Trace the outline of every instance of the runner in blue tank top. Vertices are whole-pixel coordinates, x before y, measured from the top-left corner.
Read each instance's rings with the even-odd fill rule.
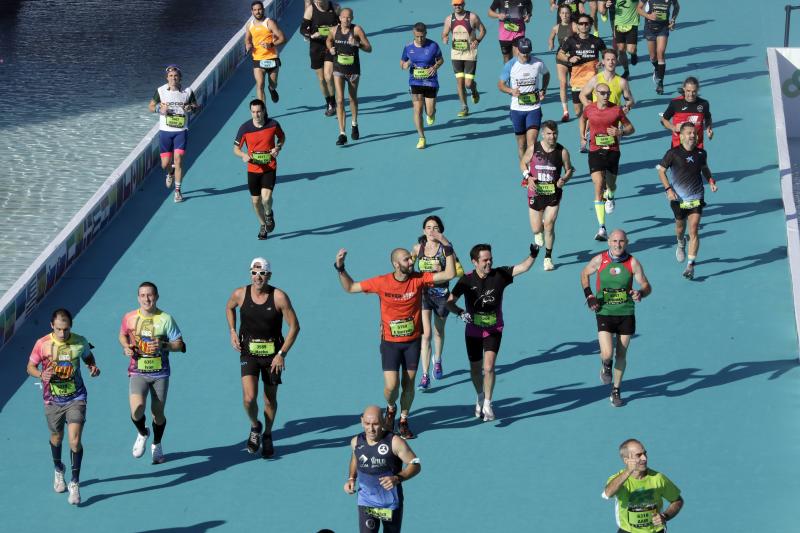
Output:
[[[412,100],[415,126],[419,134],[418,149],[424,149],[426,145],[422,121],[423,99],[427,116],[427,125],[431,126],[435,123],[436,97],[439,86],[437,72],[443,63],[443,57],[438,44],[427,38],[427,27],[423,22],[417,22],[413,28],[414,40],[405,46],[400,61],[401,69],[409,69],[409,83]]]

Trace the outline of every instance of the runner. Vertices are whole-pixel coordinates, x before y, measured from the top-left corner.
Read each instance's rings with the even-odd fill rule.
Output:
[[[423,22],[417,22],[413,28],[414,40],[405,46],[400,61],[401,69],[409,69],[409,83],[412,100],[414,123],[419,135],[419,139],[416,147],[423,150],[426,146],[426,140],[422,121],[423,103],[425,108],[427,125],[431,126],[435,123],[436,97],[439,86],[437,72],[443,63],[442,53],[438,45],[433,41],[427,38],[427,27]]]
[[[381,341],[380,348],[384,381],[384,395],[387,402],[386,414],[387,430],[393,431],[397,400],[401,381],[399,435],[405,439],[415,438],[408,425],[408,415],[415,395],[414,382],[420,357],[422,328],[421,319],[421,302],[424,289],[450,281],[456,273],[453,249],[448,240],[439,231],[432,231],[430,237],[443,246],[446,259],[444,271],[419,273],[413,271],[414,261],[409,251],[401,248],[394,249],[391,254],[393,272],[361,281],[356,283],[345,270],[344,262],[347,252],[344,248],[338,252],[334,265],[339,275],[339,280],[346,293],[374,293],[378,295],[381,307]],[[401,377],[400,368],[404,371]]]
[[[688,122],[694,124],[698,139],[697,144],[698,148],[703,148],[704,130],[709,140],[713,139],[712,119],[710,109],[710,103],[706,100],[699,97],[700,84],[696,77],[690,76],[684,82],[682,88],[682,95],[671,100],[666,110],[662,115],[661,119],[662,125],[672,133],[672,147],[678,147],[681,143],[679,134],[682,124]]]
[[[520,38],[517,43],[518,54],[504,66],[497,88],[502,92],[511,95],[510,116],[516,138],[519,160],[521,160],[527,149],[537,141],[542,116],[541,103],[545,97],[550,79],[550,74],[547,68],[541,60],[531,54],[532,44],[528,38]]]
[[[585,13],[585,4],[588,0],[550,0],[550,11],[558,11],[556,19],[556,25],[561,22],[560,10],[561,6],[567,6],[570,10],[571,16],[573,23],[577,21],[577,15]],[[573,30],[577,32],[577,29]]]
[[[261,0],[254,0],[251,4],[252,17],[246,25],[245,38],[245,51],[250,53],[253,61],[253,69],[256,86],[256,98],[266,102],[264,90],[265,72],[268,76],[268,87],[272,102],[278,103],[279,97],[277,90],[279,69],[281,64],[278,54],[277,47],[285,42],[285,37],[275,21],[265,16],[264,6]]]
[[[688,252],[688,263],[682,275],[687,279],[693,279],[696,259],[700,244],[699,227],[703,209],[706,204],[704,200],[704,188],[702,179],[704,175],[713,193],[719,190],[707,164],[707,152],[697,146],[697,134],[693,122],[683,122],[680,131],[680,146],[669,149],[657,167],[660,180],[664,188],[675,218],[675,230],[678,243],[676,249],[676,260],[681,263],[686,259],[686,243],[685,234],[688,220],[689,243]],[[667,169],[671,169],[671,178],[667,176]]]
[[[680,9],[679,0],[639,0],[637,8],[638,14],[645,18],[644,36],[647,41],[649,56],[654,69],[653,80],[656,85],[656,94],[663,95],[663,85],[666,67],[665,60],[665,52],[668,42],[669,34],[673,29]]]
[[[339,19],[340,23],[327,37],[326,45],[330,53],[335,59],[333,68],[336,93],[337,116],[340,132],[336,142],[337,145],[344,145],[347,141],[345,129],[344,88],[346,83],[348,87],[352,119],[351,124],[351,136],[355,141],[360,138],[358,126],[358,98],[357,94],[360,77],[360,70],[359,49],[370,54],[372,47],[364,31],[360,26],[351,24],[353,17],[353,11],[349,8],[345,8],[340,11]]]
[[[340,6],[328,0],[315,0],[306,4],[300,29],[301,33],[309,42],[311,69],[316,72],[321,92],[326,102],[325,116],[331,116],[336,115],[335,104],[335,91],[333,77],[333,63],[334,59],[325,43],[333,28],[338,25]]]
[[[636,0],[615,0],[613,5],[614,17],[613,33],[619,60],[623,68],[623,72],[622,76],[627,80],[629,76],[629,64],[635,66],[638,62],[637,48],[639,19]]]
[[[185,353],[186,349],[180,329],[172,317],[157,307],[159,295],[156,285],[147,281],[140,284],[137,293],[139,308],[123,315],[119,333],[119,341],[126,357],[131,358],[128,366],[129,386],[129,402],[132,421],[138,432],[132,449],[133,458],[139,458],[145,453],[145,446],[150,433],[146,425],[145,410],[148,392],[151,400],[152,429],[154,438],[151,447],[152,464],[160,464],[166,461],[161,443],[167,421],[164,414],[169,385],[170,369],[169,352],[179,351]]]
[[[525,36],[526,24],[530,21],[533,9],[531,0],[493,0],[488,11],[488,17],[498,19],[498,31],[500,48],[504,63],[508,63],[515,54],[514,49],[517,45],[517,41]]]
[[[195,112],[199,109],[195,95],[190,88],[183,89],[181,85],[182,72],[176,65],[171,65],[166,68],[166,75],[167,83],[157,88],[154,95],[149,104],[149,110],[159,114],[159,133],[160,153],[162,169],[167,172],[165,181],[166,187],[170,189],[175,185],[174,202],[178,203],[184,200],[181,191],[183,175],[183,160],[188,140],[188,113]]]
[[[368,406],[361,415],[361,422],[364,432],[352,438],[350,445],[352,451],[349,464],[349,476],[343,488],[346,493],[351,495],[357,493],[359,533],[379,532],[382,523],[384,533],[400,533],[404,507],[403,488],[402,484],[417,475],[421,470],[420,461],[405,440],[385,430],[385,421],[378,406]]]
[[[580,95],[581,102],[585,107],[589,104],[591,96],[592,101],[597,101],[597,96],[594,91],[596,86],[601,83],[605,84],[610,88],[609,102],[616,105],[622,105],[622,99],[624,98],[625,104],[622,108],[626,115],[635,104],[628,80],[623,77],[616,74],[617,56],[616,51],[609,49],[605,49],[602,53],[602,57],[603,69],[590,79],[581,90]]]
[[[555,238],[554,227],[558,214],[564,186],[574,173],[568,150],[558,143],[558,125],[553,121],[545,121],[542,125],[542,141],[529,146],[520,163],[523,175],[523,185],[527,187],[530,224],[536,246],[545,246],[544,271],[551,271],[555,268],[552,259],[552,252]]]
[[[44,403],[45,416],[50,434],[49,442],[55,471],[53,489],[60,494],[69,490],[68,503],[75,505],[80,504],[80,472],[83,455],[82,433],[85,422],[87,393],[80,371],[80,359],[86,364],[92,378],[101,374],[91,350],[92,346],[85,338],[72,332],[72,315],[67,309],[58,309],[52,313],[50,326],[53,331],[36,341],[27,365],[27,373],[34,378],[41,379]],[[61,461],[65,422],[67,426],[71,463],[71,481],[67,487],[64,480],[65,466]]]
[[[620,149],[619,145],[621,137],[633,134],[635,130],[622,108],[609,102],[610,88],[603,82],[594,87],[598,98],[597,102],[588,105],[580,118],[579,127],[581,138],[581,151],[585,153],[587,126],[590,137],[590,144],[588,160],[592,181],[594,185],[594,206],[599,228],[594,240],[604,241],[608,238],[605,226],[605,215],[613,213],[615,205],[616,182],[619,170]]]
[[[617,229],[612,232],[608,240],[609,250],[593,257],[581,271],[581,283],[588,307],[592,311],[596,313],[599,345],[602,365],[600,376],[603,384],[612,384],[610,400],[614,407],[621,407],[623,403],[620,392],[621,381],[626,367],[628,347],[636,328],[634,305],[650,294],[652,289],[640,263],[626,251],[628,240],[624,231]],[[590,288],[590,277],[596,273],[596,294]],[[633,289],[634,278],[641,288]],[[613,359],[616,345],[616,360]],[[612,362],[614,367],[612,376]]]
[[[466,350],[470,366],[471,379],[477,395],[475,407],[475,417],[489,422],[495,419],[492,402],[495,379],[495,364],[501,342],[504,326],[502,306],[502,299],[505,288],[512,283],[514,277],[530,270],[539,251],[539,246],[530,244],[530,255],[517,265],[492,268],[493,261],[491,244],[477,244],[470,250],[470,257],[474,267],[473,271],[460,278],[454,287],[448,299],[448,308],[466,324],[465,335]],[[465,309],[461,309],[455,304],[463,294],[465,298]]]
[[[602,494],[603,499],[615,498],[615,517],[620,532],[651,533],[667,530],[667,522],[675,517],[683,507],[684,501],[677,486],[668,477],[647,467],[647,452],[639,440],[629,439],[620,444],[619,453],[626,467],[610,477]],[[669,506],[662,512],[663,500],[669,501]]]
[[[466,97],[466,90],[471,91],[473,103],[478,104],[480,97],[475,79],[477,62],[478,46],[485,36],[486,31],[485,27],[477,14],[465,10],[465,0],[452,0],[453,13],[445,19],[443,24],[442,41],[447,45],[452,31],[453,37],[451,55],[451,59],[456,79],[456,85],[459,98],[462,107],[457,116],[466,117],[469,113]]]
[[[258,239],[265,240],[270,232],[274,231],[273,191],[276,181],[277,156],[285,144],[286,137],[279,123],[275,120],[267,117],[266,106],[263,101],[256,99],[251,101],[249,107],[252,119],[244,123],[239,129],[234,142],[233,153],[247,164],[248,187],[253,207],[260,224]],[[245,145],[247,152],[241,151]]]
[[[418,388],[423,391],[427,390],[430,385],[430,376],[429,371],[431,356],[431,318],[433,318],[433,342],[435,350],[433,369],[433,378],[440,381],[443,377],[443,369],[441,360],[445,333],[445,323],[449,312],[446,305],[449,289],[449,283],[445,282],[423,290],[422,303],[422,335],[421,350],[422,376]],[[444,225],[441,219],[435,215],[430,215],[422,223],[423,234],[412,248],[412,258],[416,261],[418,272],[440,272],[446,268],[446,259],[444,247],[432,237],[435,232],[444,232]],[[463,271],[456,255],[455,260],[457,278],[463,275]]]
[[[240,355],[241,377],[244,409],[250,421],[250,428],[247,444],[248,453],[256,454],[261,446],[261,456],[266,459],[274,455],[272,429],[278,408],[277,395],[282,375],[286,368],[285,360],[300,331],[299,321],[288,296],[285,292],[269,284],[271,277],[271,265],[265,258],[257,257],[250,262],[251,284],[234,290],[226,305],[226,317],[230,332],[231,345]],[[259,375],[264,384],[264,409],[265,421],[263,425],[258,417],[258,385]],[[236,307],[239,307],[240,327],[236,332]],[[284,318],[289,328],[285,338],[282,332]]]
[[[549,51],[555,50],[555,42],[557,38],[559,48],[563,45],[564,41],[575,32],[571,8],[570,5],[562,4],[558,10],[559,22],[552,29],[549,38]],[[570,73],[571,66],[568,62],[562,61],[556,58],[556,66],[560,88],[560,98],[562,106],[562,122],[568,122],[570,117],[567,104],[567,79]]]
[[[605,43],[599,38],[589,34],[589,29],[593,19],[589,15],[580,14],[577,21],[578,32],[566,38],[562,44],[556,56],[557,61],[571,65],[570,78],[572,94],[572,100],[576,117],[580,116],[582,112],[582,107],[580,99],[580,92],[584,85],[597,73],[600,55],[606,48]]]

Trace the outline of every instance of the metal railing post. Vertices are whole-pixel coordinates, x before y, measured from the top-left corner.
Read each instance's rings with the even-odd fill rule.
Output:
[[[785,23],[784,44],[784,48],[788,47],[790,27],[790,23],[792,7],[791,5],[785,5]]]

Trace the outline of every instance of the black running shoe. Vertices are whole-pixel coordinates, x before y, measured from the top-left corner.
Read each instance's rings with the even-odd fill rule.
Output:
[[[387,406],[385,410],[384,417],[385,424],[384,425],[384,429],[387,431],[394,431],[394,426],[395,418],[397,411],[396,406],[391,408]]]
[[[619,407],[623,406],[623,400],[621,399],[620,390],[619,388],[613,387],[610,399],[611,402],[614,407]]]
[[[247,443],[247,449],[249,453],[254,454],[257,452],[261,444],[261,437],[262,425],[259,420],[259,424],[255,427],[251,427],[248,438]]]
[[[631,53],[630,56],[630,64],[635,66],[638,62],[638,55],[635,53]]]
[[[262,458],[271,458],[274,454],[274,449],[271,432],[269,433],[264,433],[262,438],[262,442],[261,453]]]
[[[399,432],[399,436],[405,440],[415,439],[416,435],[410,430],[407,418],[401,418],[398,424]]]
[[[347,138],[345,134],[339,134],[336,143],[337,146],[341,146],[347,143]]]
[[[328,104],[326,110],[324,114],[329,117],[335,115],[336,113],[335,107],[331,104]]]
[[[274,210],[269,214],[265,214],[266,231],[267,233],[271,233],[275,229]]]
[[[277,103],[279,100],[279,96],[278,91],[272,88],[268,88],[272,102]]]
[[[267,238],[268,233],[265,225],[260,225],[260,229],[257,238],[260,240],[266,240]]]
[[[351,125],[351,137],[353,140],[357,140],[360,138],[360,134],[359,130],[358,125]]]
[[[662,80],[658,80],[656,87],[656,92],[658,95],[662,95],[664,91],[663,82]]]

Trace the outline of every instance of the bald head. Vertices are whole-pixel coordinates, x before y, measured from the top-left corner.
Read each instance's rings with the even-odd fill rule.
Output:
[[[391,252],[390,259],[393,265],[402,261],[406,256],[410,255],[409,251],[403,248],[396,248]]]
[[[600,83],[596,85],[595,90],[598,91],[610,91],[610,90],[609,86],[605,83]]]
[[[373,418],[380,420],[382,413],[380,407],[375,405],[371,405],[366,407],[362,414],[363,419]]]
[[[626,242],[628,241],[627,236],[627,235],[623,230],[619,229],[614,229],[609,236],[609,240],[613,239],[616,240],[622,240]]]

